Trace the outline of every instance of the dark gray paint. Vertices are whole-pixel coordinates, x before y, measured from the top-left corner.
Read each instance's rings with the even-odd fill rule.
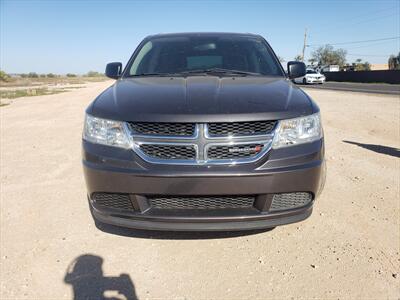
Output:
[[[123,121],[180,122],[243,121],[262,120],[272,120],[290,118],[311,114],[318,111],[317,107],[312,101],[302,90],[295,86],[285,78],[277,77],[227,77],[205,76],[192,76],[187,78],[179,77],[146,77],[121,79],[101,94],[87,112],[95,116],[103,118]]]
[[[240,165],[192,165],[158,165],[145,162],[130,149],[123,149],[90,143],[83,140],[83,164],[86,183],[89,197],[93,192],[129,193],[132,198],[150,194],[169,195],[216,195],[249,194],[263,197],[276,193],[303,191],[318,195],[322,188],[325,176],[324,157],[324,143],[322,139],[316,142],[280,149],[272,149],[257,162]],[[300,89],[292,84],[282,73],[282,77],[220,77],[216,76],[162,77],[121,78],[112,86],[106,90],[88,107],[87,112],[93,116],[120,121],[163,122],[228,122],[287,119],[311,114],[319,111],[318,106]],[[224,216],[195,218],[191,215],[182,216],[150,215],[143,212],[122,212],[118,214],[105,210],[100,210],[91,205],[93,215],[100,221],[126,227],[171,230],[231,230],[265,228],[303,220],[311,214],[312,203],[307,207],[279,212],[268,212],[260,211],[256,214],[230,214],[226,211]]]

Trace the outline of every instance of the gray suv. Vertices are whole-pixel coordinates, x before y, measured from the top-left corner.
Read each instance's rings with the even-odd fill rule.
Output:
[[[91,211],[97,221],[126,227],[159,230],[242,230],[268,228],[304,220],[311,214],[314,201],[321,190],[324,180],[324,142],[319,109],[307,94],[291,83],[291,79],[305,75],[305,65],[300,62],[289,62],[287,75],[270,46],[261,36],[249,34],[215,33],[182,33],[149,36],[141,42],[124,69],[121,63],[109,63],[106,68],[106,75],[117,80],[87,107],[83,135],[83,165]]]

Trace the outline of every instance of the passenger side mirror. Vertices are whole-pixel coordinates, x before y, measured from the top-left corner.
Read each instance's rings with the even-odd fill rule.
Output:
[[[105,75],[110,78],[114,79],[118,79],[120,76],[122,72],[122,63],[118,62],[107,63],[106,68]]]
[[[293,61],[289,61],[287,64],[287,69],[289,78],[292,79],[304,76],[306,73],[306,66],[303,62]]]

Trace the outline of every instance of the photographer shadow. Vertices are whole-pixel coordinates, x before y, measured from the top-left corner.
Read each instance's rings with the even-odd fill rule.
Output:
[[[129,275],[127,274],[121,274],[117,277],[105,277],[102,270],[103,258],[95,255],[86,254],[78,257],[70,264],[64,279],[64,283],[72,285],[74,296],[73,300],[90,299],[94,299],[115,300],[120,299],[137,300],[134,285]]]

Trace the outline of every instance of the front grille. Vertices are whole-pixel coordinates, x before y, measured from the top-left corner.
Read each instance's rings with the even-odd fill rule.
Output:
[[[201,164],[230,164],[251,163],[258,159],[270,149],[273,136],[272,133],[278,121],[255,121],[253,122],[197,123],[173,123],[151,122],[128,122],[128,128],[131,134],[131,139],[133,143],[133,150],[144,160],[151,163],[162,164],[186,164],[190,165]]]
[[[277,122],[275,121],[257,121],[253,122],[244,122],[222,123],[208,123],[208,131],[209,135],[213,137],[218,136],[242,136],[261,135],[268,134],[272,132]]]
[[[93,193],[91,197],[92,201],[97,205],[104,207],[117,209],[132,210],[133,210],[133,207],[128,194],[108,193]]]
[[[312,195],[311,193],[301,192],[296,192],[294,193],[290,193],[274,194],[272,202],[270,209],[270,211],[274,211],[290,209],[301,207],[306,205],[312,201]]]
[[[132,122],[128,124],[134,134],[146,135],[167,136],[193,136],[195,132],[195,123],[161,123],[141,122],[143,123],[136,122]]]
[[[261,152],[263,148],[264,144],[246,144],[242,145],[215,145],[210,147],[207,152],[207,159],[231,159],[250,158],[255,156]]]
[[[140,150],[148,156],[153,158],[160,159],[183,160],[194,160],[196,157],[196,153],[194,145],[177,145],[155,144],[140,144]]]
[[[148,197],[151,207],[155,208],[164,209],[213,209],[236,208],[248,208],[252,207],[256,196],[252,196],[246,195],[248,196],[152,196]]]

